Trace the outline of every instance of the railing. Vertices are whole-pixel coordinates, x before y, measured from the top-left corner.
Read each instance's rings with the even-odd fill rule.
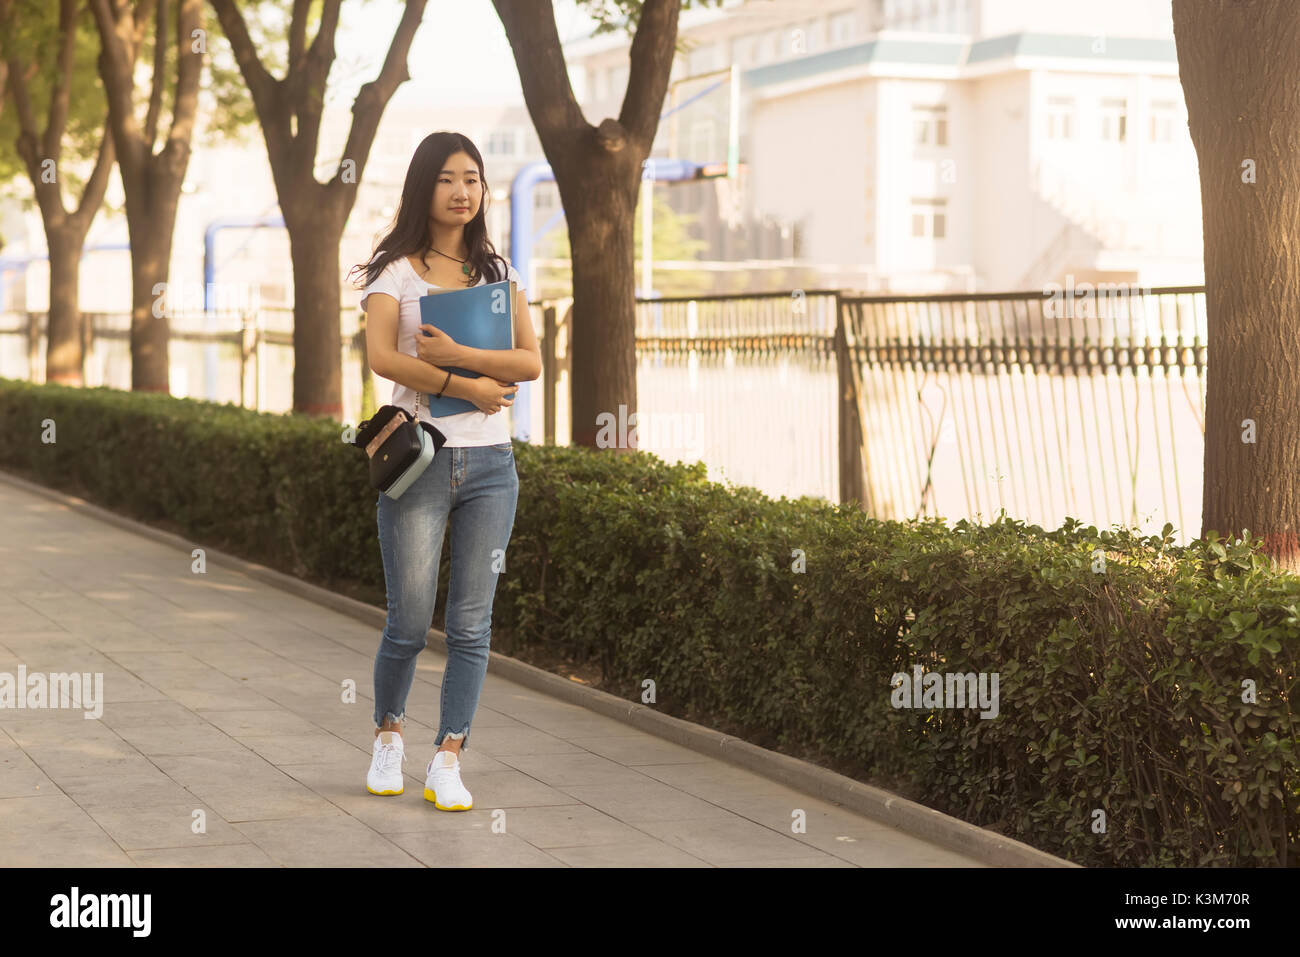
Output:
[[[1206,359],[1203,286],[1045,298],[1040,292],[869,297],[828,289],[636,301],[638,445],[667,459],[704,460],[715,479],[758,487],[769,494],[859,501],[877,518],[992,518],[999,510],[1052,529],[1068,515],[1102,527],[1118,522],[1152,531],[1171,520],[1183,541],[1199,532]],[[256,316],[181,316],[172,321],[172,368],[189,370],[177,393],[202,394],[203,350],[212,344],[222,351],[218,395],[254,408],[285,412],[292,404],[292,313],[264,309]],[[571,299],[532,305],[544,362],[531,405],[531,432],[540,442],[568,444],[571,433],[568,384]],[[86,316],[87,383],[129,388],[129,316]],[[343,312],[344,407],[349,422],[388,400],[389,383],[368,373],[359,313]],[[41,378],[43,315],[0,317],[0,375]]]
[[[1116,290],[1095,299],[1063,296],[1055,301],[1036,293],[898,298],[841,298],[846,396],[844,434],[864,437],[856,457],[848,447],[842,463],[842,498],[860,498],[872,514],[889,519],[933,515],[992,518],[1000,509],[1048,528],[1058,527],[1067,515],[1104,528],[1117,522],[1153,531],[1170,520],[1184,541],[1199,532],[1205,401],[1206,335],[1203,287],[1172,287],[1143,291]]]

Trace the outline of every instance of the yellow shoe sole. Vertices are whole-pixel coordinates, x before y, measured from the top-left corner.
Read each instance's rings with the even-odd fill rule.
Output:
[[[396,790],[388,790],[378,791],[371,788],[367,785],[367,791],[372,794],[379,795],[399,795],[403,793],[404,788],[400,788]]]
[[[468,805],[461,805],[445,806],[438,803],[435,792],[431,789],[426,787],[424,790],[424,799],[434,803],[436,808],[447,811],[464,810],[472,809],[472,802]]]

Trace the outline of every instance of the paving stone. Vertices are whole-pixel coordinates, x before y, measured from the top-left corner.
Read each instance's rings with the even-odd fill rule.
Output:
[[[534,729],[511,727],[476,727],[471,723],[471,748],[477,748],[500,760],[507,757],[536,755],[585,753],[580,747],[561,738]]]
[[[266,760],[232,739],[232,747],[229,751],[156,756],[151,759],[165,773],[186,787],[210,785],[217,786],[235,783],[270,786],[288,784],[290,780]]]
[[[0,798],[48,796],[58,792],[57,786],[33,761],[6,736],[0,736]]]
[[[152,773],[140,771],[118,774],[96,774],[76,776],[52,775],[61,790],[86,810],[109,806],[138,808],[155,807],[162,804],[182,803],[193,800],[191,793],[154,768]]]
[[[296,867],[421,867],[421,862],[399,846],[356,819],[342,813],[323,816],[302,816],[287,820],[238,823],[235,827],[279,864]]]
[[[980,866],[972,861],[756,773],[639,731],[623,722],[488,673],[462,761],[463,779],[476,798],[471,812],[441,812],[423,798],[425,764],[432,754],[447,659],[443,640],[432,635],[407,698],[405,793],[373,796],[364,789],[373,738],[373,667],[383,631],[218,565],[193,575],[190,555],[18,489],[0,477],[0,506],[23,549],[0,545],[0,671],[90,671],[104,676],[103,716],[88,722],[80,709],[0,709],[0,865],[131,866],[374,866],[709,867]],[[207,834],[195,835],[190,829],[194,809],[206,810]],[[794,807],[806,812],[806,833],[789,831]],[[345,679],[355,683],[355,701],[343,702]]]
[[[141,676],[145,673],[156,671],[182,671],[186,670],[205,671],[211,667],[185,651],[173,650],[162,651],[156,650],[145,651],[116,651],[108,653],[112,661],[124,669]]]
[[[640,782],[599,785],[561,785],[560,790],[581,802],[619,820],[635,825],[641,822],[689,819],[714,820],[729,820],[737,817],[732,812],[694,796],[654,781],[644,780]]]
[[[125,728],[154,727],[173,729],[183,726],[190,727],[207,727],[210,723],[196,713],[174,701],[164,698],[159,700],[115,703],[112,708],[106,708],[101,723],[117,731]]]
[[[183,755],[211,752],[245,751],[247,745],[211,725],[199,725],[181,724],[173,726],[156,724],[149,726],[132,726],[117,729],[122,738],[141,753],[149,757]]]
[[[337,736],[324,731],[314,730],[308,733],[257,735],[240,735],[235,737],[239,742],[275,765],[337,761],[345,761],[352,758],[368,767],[371,756],[370,752],[361,750]]]
[[[740,767],[718,760],[705,763],[659,764],[638,766],[637,771],[656,780],[722,806],[730,798],[738,796],[772,795],[784,797],[790,790],[779,782]]]
[[[577,753],[496,755],[507,764],[547,784],[557,787],[574,785],[625,784],[633,787],[643,784],[652,788],[657,782],[633,769],[588,752],[582,751]]]
[[[480,867],[563,867],[564,863],[545,851],[510,833],[493,833],[487,830],[400,833],[388,835],[389,839],[428,867],[441,868]]]
[[[279,784],[255,787],[241,784],[225,785],[197,785],[190,788],[197,798],[217,812],[225,820],[232,823],[262,820],[291,819],[306,815],[343,814],[336,806],[294,782],[291,786]]]
[[[87,808],[87,813],[126,851],[159,848],[187,848],[245,842],[245,837],[210,808],[197,800],[142,806],[109,805]],[[196,833],[193,828],[201,819],[204,831]],[[195,810],[204,812],[200,820],[194,817]]]
[[[0,799],[0,867],[130,867],[132,862],[123,850],[98,825],[87,813],[66,795],[60,793],[41,797],[17,797]]]
[[[251,843],[214,845],[185,848],[170,848],[130,851],[129,856],[138,866],[171,868],[180,867],[217,868],[252,867],[271,867],[278,866],[262,849]]]
[[[693,763],[704,764],[716,760],[706,755],[624,725],[624,733],[614,736],[567,736],[567,740],[584,749],[621,764],[631,767],[647,765]]]
[[[697,820],[651,821],[640,823],[636,826],[648,834],[694,855],[710,863],[718,865],[745,860],[794,860],[817,856],[810,852],[808,847],[793,838],[739,817],[727,820],[715,819]]]
[[[643,841],[629,843],[550,848],[546,852],[572,867],[627,868],[708,868],[712,865],[682,850],[647,838]]]
[[[314,725],[289,711],[281,709],[251,710],[228,710],[206,711],[200,709],[196,712],[207,721],[230,735],[305,734],[317,730]]]
[[[504,812],[507,832],[522,838],[534,846],[542,849],[602,844],[641,842],[647,839],[647,833],[584,805],[571,805],[506,809]],[[653,825],[642,825],[647,829]]]

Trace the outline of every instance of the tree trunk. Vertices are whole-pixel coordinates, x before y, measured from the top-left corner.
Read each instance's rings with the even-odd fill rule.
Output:
[[[341,342],[341,308],[339,251],[343,228],[336,211],[337,202],[317,207],[307,216],[292,214],[295,203],[282,196],[284,214],[289,233],[294,284],[294,360],[293,383],[294,410],[301,413],[342,418]],[[319,186],[314,181],[306,186],[313,195],[319,191]]]
[[[605,118],[595,127],[585,119],[570,86],[550,0],[493,0],[512,48],[526,104],[555,177],[568,223],[572,257],[571,414],[573,444],[594,447],[600,427],[596,417],[606,412],[630,432],[633,425],[618,413],[623,404],[629,417],[637,409],[633,227],[643,163],[653,144],[675,51],[680,0],[642,0],[629,55],[629,84],[617,118]]]
[[[169,360],[170,322],[168,312],[183,303],[183,297],[176,297],[175,302],[166,294],[180,185],[188,160],[189,148],[186,144],[181,150],[180,169],[167,176],[153,178],[122,175],[127,202],[129,238],[132,256],[132,312],[130,338],[133,390],[170,393]],[[149,163],[155,172],[162,163]]]
[[[407,0],[378,78],[361,86],[353,105],[353,119],[337,171],[327,183],[316,182],[315,167],[326,80],[332,63],[340,0],[325,0],[315,38],[307,44],[309,3],[295,3],[289,28],[288,71],[282,79],[273,78],[265,68],[235,0],[212,0],[253,100],[263,132],[276,189],[290,239],[294,284],[294,347],[293,406],[295,412],[342,417],[339,244],[383,111],[398,86],[409,78],[405,62],[428,0]]]
[[[81,317],[78,298],[79,261],[85,236],[78,229],[65,227],[57,229],[46,229],[46,236],[49,255],[49,309],[47,327],[46,382],[77,386],[83,386],[84,360],[81,335]]]
[[[180,192],[190,157],[204,47],[190,38],[203,36],[202,0],[178,0],[173,4],[156,4],[155,49],[151,90],[143,123],[137,119],[135,79],[139,47],[153,4],[111,4],[106,0],[89,0],[101,41],[99,68],[109,105],[109,123],[116,149],[125,198],[132,263],[132,317],[131,321],[132,390],[170,393],[168,353],[169,324],[164,308],[176,215]],[[163,137],[165,146],[154,154],[164,91],[171,93],[171,124]],[[169,10],[175,7],[174,83],[166,75],[169,40]]]
[[[566,181],[586,184],[563,198],[571,244],[574,299],[571,320],[571,416],[572,444],[595,447],[601,413],[609,413],[616,422],[636,422],[630,418],[637,405],[634,296],[629,295],[628,283],[634,268],[633,229],[636,194],[636,170],[623,170],[628,163],[617,154],[582,156]],[[619,404],[626,405],[626,417],[619,414]]]
[[[1250,4],[1226,0],[1174,0],[1172,10],[1181,79],[1188,107],[1189,129],[1199,159],[1203,218],[1208,348],[1202,535],[1213,531],[1231,539],[1247,529],[1282,568],[1300,572],[1300,447],[1295,427],[1300,420],[1300,366],[1294,310],[1300,291],[1300,112],[1295,109],[1295,77],[1300,74],[1300,7],[1291,0],[1261,0]]]
[[[78,291],[80,261],[85,238],[95,215],[102,204],[115,154],[113,139],[106,128],[102,135],[95,164],[83,188],[81,198],[72,211],[65,210],[61,175],[47,176],[46,163],[53,162],[56,172],[62,165],[73,75],[76,69],[73,55],[78,29],[76,0],[60,0],[58,22],[60,51],[48,93],[45,129],[38,129],[36,108],[27,83],[41,68],[37,62],[24,63],[18,50],[7,51],[14,61],[0,64],[0,98],[12,99],[19,130],[14,144],[30,178],[46,235],[50,273],[46,373],[46,382],[80,386],[84,384],[84,343]],[[0,0],[0,23],[12,23],[13,7],[11,0]]]

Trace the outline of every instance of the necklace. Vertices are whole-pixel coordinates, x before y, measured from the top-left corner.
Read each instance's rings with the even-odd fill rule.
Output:
[[[469,274],[470,270],[467,260],[462,260],[442,253],[435,248],[431,247],[432,251],[447,258],[453,259],[455,261],[462,263],[462,272],[467,275]]]

